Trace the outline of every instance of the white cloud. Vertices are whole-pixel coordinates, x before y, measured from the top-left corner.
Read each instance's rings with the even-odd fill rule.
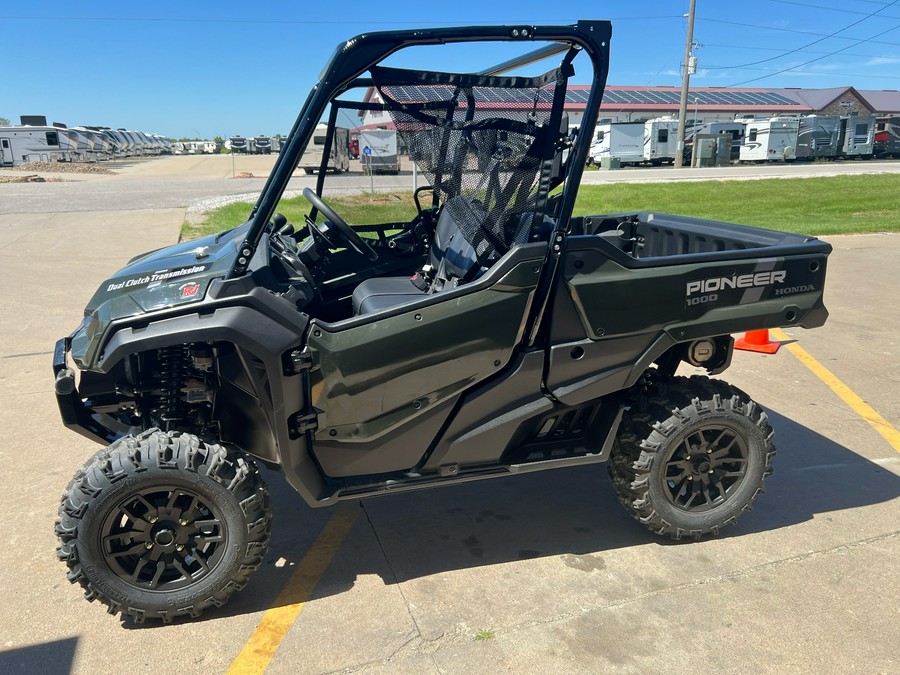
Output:
[[[878,56],[880,57],[874,57],[868,60],[865,64],[867,66],[885,65],[890,64],[895,64],[900,63],[900,57]]]

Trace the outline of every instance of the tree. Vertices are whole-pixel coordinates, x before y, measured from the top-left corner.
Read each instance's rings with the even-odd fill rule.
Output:
[[[0,126],[9,126],[11,123],[9,119],[4,117],[0,117]]]

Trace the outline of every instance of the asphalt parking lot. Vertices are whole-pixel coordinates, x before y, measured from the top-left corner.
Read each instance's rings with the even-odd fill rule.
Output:
[[[900,317],[899,234],[834,237],[825,299],[832,317],[821,330],[792,330],[782,338],[791,344],[772,357],[739,352],[724,377],[765,406],[777,435],[775,472],[754,509],[718,539],[680,545],[652,537],[619,507],[603,466],[569,469],[343,504],[336,509],[312,510],[273,472],[265,472],[276,510],[274,536],[263,566],[231,603],[192,622],[137,626],[106,614],[102,605],[86,603],[56,558],[53,526],[61,494],[72,474],[98,447],[61,426],[52,391],[51,353],[55,340],[75,328],[87,299],[107,276],[135,254],[174,242],[192,200],[256,189],[260,178],[231,179],[220,165],[198,164],[195,172],[173,159],[141,164],[121,174],[62,183],[0,185],[0,432],[0,586],[5,608],[0,617],[0,672],[91,673],[132,672],[405,673],[732,672],[900,673]],[[298,176],[297,187],[313,182]]]

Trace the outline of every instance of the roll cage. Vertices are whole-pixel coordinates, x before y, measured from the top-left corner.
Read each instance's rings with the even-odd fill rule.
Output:
[[[391,55],[407,47],[472,42],[546,42],[550,44],[469,76],[473,78],[491,78],[560,53],[566,53],[563,63],[564,68],[578,50],[589,55],[593,69],[592,85],[585,107],[581,124],[582,128],[594,128],[608,71],[611,24],[606,21],[580,21],[572,26],[529,26],[453,27],[423,30],[387,31],[362,34],[346,41],[337,48],[302,108],[292,128],[285,146],[251,213],[248,230],[227,276],[230,280],[245,274],[291,176],[327,107],[335,98],[353,87],[373,85],[372,78],[361,77]],[[589,144],[575,143],[564,174],[557,179],[566,186],[558,197],[555,231],[550,235],[551,240],[561,240],[571,215]],[[540,286],[547,287],[555,271],[546,267]],[[329,133],[323,153],[327,158],[333,133]],[[322,192],[324,172],[320,172],[316,193]]]

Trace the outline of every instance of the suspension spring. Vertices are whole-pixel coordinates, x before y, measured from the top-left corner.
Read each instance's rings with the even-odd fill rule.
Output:
[[[160,411],[160,417],[167,429],[177,426],[177,422],[184,418],[184,406],[182,390],[185,384],[190,371],[190,357],[188,345],[179,345],[162,348],[158,351],[158,357],[160,369],[160,386],[161,390]]]

